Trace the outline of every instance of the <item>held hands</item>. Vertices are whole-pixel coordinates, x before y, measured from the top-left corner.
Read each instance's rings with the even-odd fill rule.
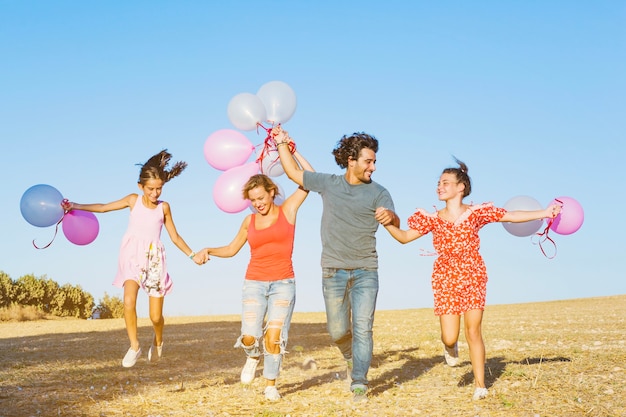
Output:
[[[378,207],[375,212],[375,218],[382,226],[386,226],[393,223],[395,219],[395,214],[393,211],[383,207]]]
[[[274,127],[273,127],[271,131],[271,135],[276,143],[277,146],[282,143],[286,143],[289,144],[294,141],[289,137],[289,136],[288,132],[284,130],[283,129],[281,125],[280,124]]]
[[[199,265],[203,265],[204,264],[210,260],[208,252],[209,251],[205,248],[195,254],[192,259],[195,263]]]

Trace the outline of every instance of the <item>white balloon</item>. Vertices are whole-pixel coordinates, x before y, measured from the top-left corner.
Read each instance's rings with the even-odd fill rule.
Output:
[[[266,120],[277,124],[286,122],[292,117],[295,112],[297,102],[294,90],[287,84],[281,81],[271,81],[261,86],[258,91],[257,95],[263,103],[266,110]]]
[[[544,221],[540,220],[533,220],[533,221],[518,223],[502,222],[503,227],[510,233],[515,236],[522,237],[530,236],[537,232],[541,227]],[[516,196],[507,201],[503,207],[508,211],[520,210],[527,211],[541,210],[544,207],[535,199],[528,196]]]
[[[240,130],[249,131],[257,128],[257,123],[261,123],[267,119],[265,106],[259,97],[250,93],[240,93],[233,97],[230,101],[228,105],[227,111],[229,119],[234,126]]]
[[[285,172],[282,166],[278,152],[275,150],[269,150],[263,157],[260,164],[262,173],[271,177],[277,177],[284,174]]]

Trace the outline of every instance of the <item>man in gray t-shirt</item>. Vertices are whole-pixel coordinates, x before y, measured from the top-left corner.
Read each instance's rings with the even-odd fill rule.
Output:
[[[323,213],[321,222],[323,289],[327,320],[327,328],[334,343],[338,346],[348,364],[348,376],[355,401],[366,400],[367,374],[371,363],[373,347],[373,324],[378,287],[378,261],[375,235],[379,224],[399,226],[399,217],[395,214],[392,198],[385,188],[370,179],[375,170],[376,154],[378,150],[378,140],[364,132],[342,137],[333,151],[337,164],[346,171],[340,175],[303,171],[294,162],[288,151],[293,148],[292,140],[281,127],[277,125],[272,131],[285,173],[293,181],[308,190],[320,193],[323,201]]]

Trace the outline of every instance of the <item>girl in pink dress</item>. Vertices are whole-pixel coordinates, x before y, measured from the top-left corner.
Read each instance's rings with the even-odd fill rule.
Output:
[[[476,205],[463,204],[463,198],[471,193],[471,182],[466,164],[455,158],[459,168],[446,168],[441,175],[436,190],[440,201],[445,202],[445,207],[433,214],[419,208],[408,220],[409,230],[402,230],[392,225],[385,226],[392,236],[401,243],[408,243],[430,232],[433,234],[433,245],[437,253],[437,258],[434,263],[432,281],[434,300],[434,313],[440,318],[441,338],[444,345],[444,358],[449,366],[459,365],[457,341],[459,337],[461,314],[464,318],[465,336],[468,343],[471,363],[475,381],[474,400],[485,398],[488,392],[484,380],[485,349],[481,331],[483,312],[485,305],[487,277],[485,264],[479,252],[480,242],[478,231],[487,224],[494,222],[525,222],[539,219],[555,217],[560,211],[560,205],[553,205],[543,210],[529,211],[510,211],[496,207],[491,203]]]
[[[167,268],[165,250],[160,238],[162,228],[164,224],[172,242],[189,257],[193,259],[195,254],[176,230],[172,216],[170,205],[166,201],[159,200],[164,184],[181,173],[188,165],[184,162],[176,162],[170,170],[166,169],[172,155],[164,150],[149,159],[141,168],[138,183],[141,195],[132,193],[116,201],[104,204],[79,204],[65,200],[62,204],[65,211],[74,209],[100,213],[130,208],[130,218],[128,228],[122,239],[117,272],[113,285],[124,289],[124,317],[130,346],[122,362],[123,367],[133,367],[142,353],[138,339],[136,305],[138,291],[140,287],[149,295],[149,313],[153,326],[154,334],[151,346],[148,352],[148,361],[155,362],[162,356],[164,319],[162,315],[164,296],[171,291],[172,283]],[[198,264],[204,263],[198,260]]]

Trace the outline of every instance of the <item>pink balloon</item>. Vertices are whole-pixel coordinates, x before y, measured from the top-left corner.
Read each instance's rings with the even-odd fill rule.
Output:
[[[562,196],[552,201],[549,205],[556,204],[561,204],[555,200],[559,200],[562,204],[561,212],[554,219],[550,227],[554,232],[563,235],[568,235],[574,233],[582,226],[584,219],[584,212],[582,207],[578,201],[570,197]],[[546,221],[549,225],[551,219],[546,219]]]
[[[214,168],[224,171],[240,165],[246,162],[254,150],[254,146],[246,136],[240,132],[230,129],[221,129],[211,134],[206,140],[204,146],[204,156],[208,163]]]
[[[217,206],[223,211],[229,213],[237,213],[245,210],[248,206],[248,200],[243,199],[242,190],[243,186],[249,179],[253,175],[258,173],[259,167],[256,162],[251,162],[228,170],[221,174],[217,179],[213,189],[213,198]]]
[[[71,210],[63,216],[62,227],[63,233],[69,241],[77,245],[87,245],[95,240],[99,232],[99,224],[95,215],[90,212],[79,210]]]

